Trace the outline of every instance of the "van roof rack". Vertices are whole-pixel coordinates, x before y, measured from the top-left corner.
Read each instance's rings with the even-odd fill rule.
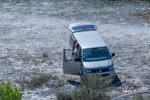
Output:
[[[89,31],[93,30],[96,31],[97,30],[96,25],[93,24],[89,22],[84,22],[80,23],[70,24],[69,29],[70,29],[72,33],[84,31]]]

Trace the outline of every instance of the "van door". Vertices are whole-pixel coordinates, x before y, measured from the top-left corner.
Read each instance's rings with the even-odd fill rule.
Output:
[[[65,74],[68,74],[79,75],[81,70],[81,62],[74,61],[72,58],[72,54],[73,50],[65,49],[63,51],[63,70]]]

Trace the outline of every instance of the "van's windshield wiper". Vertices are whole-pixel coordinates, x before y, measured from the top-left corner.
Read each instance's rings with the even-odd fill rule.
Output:
[[[110,57],[112,56],[108,57],[100,60],[104,60],[112,58]]]
[[[99,61],[109,59],[112,57],[110,56],[108,57],[103,59],[91,60],[83,60],[86,61]]]

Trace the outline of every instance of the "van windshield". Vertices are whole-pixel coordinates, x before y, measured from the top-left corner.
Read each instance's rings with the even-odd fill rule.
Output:
[[[83,61],[95,61],[109,59],[111,57],[109,51],[107,47],[99,47],[97,48],[93,48],[83,49]]]

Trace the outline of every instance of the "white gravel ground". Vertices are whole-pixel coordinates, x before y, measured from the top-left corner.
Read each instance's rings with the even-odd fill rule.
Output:
[[[150,8],[147,3],[131,4],[119,3],[108,5],[103,4],[99,4],[95,5],[89,2],[84,2],[83,0],[69,1],[70,0],[62,1],[51,1],[45,0],[40,2],[34,1],[30,3],[21,3],[17,4],[9,3],[1,3],[0,6],[0,81],[11,81],[13,85],[15,85],[21,89],[24,94],[23,96],[23,100],[55,100],[56,98],[55,93],[58,91],[71,91],[76,88],[65,80],[71,79],[74,80],[79,80],[79,77],[75,76],[67,75],[63,74],[62,67],[62,49],[68,47],[68,41],[70,32],[68,29],[69,23],[84,22],[92,22],[96,24],[98,28],[98,31],[108,46],[111,52],[115,52],[116,56],[113,58],[116,72],[121,81],[123,86],[119,87],[113,87],[109,94],[112,95],[114,100],[132,100],[131,96],[120,98],[115,98],[121,94],[123,87],[134,86],[141,87],[145,87],[149,90],[144,95],[150,98],[149,96],[150,92],[150,67],[150,38],[150,24],[142,19],[138,19],[134,14],[141,12],[144,10],[149,10]],[[30,81],[34,78],[39,77],[45,74],[51,76],[56,76],[56,78],[51,79],[39,87],[33,88],[23,88],[21,84],[25,84],[24,81]],[[43,53],[47,53],[48,57],[46,58],[43,57]]]

